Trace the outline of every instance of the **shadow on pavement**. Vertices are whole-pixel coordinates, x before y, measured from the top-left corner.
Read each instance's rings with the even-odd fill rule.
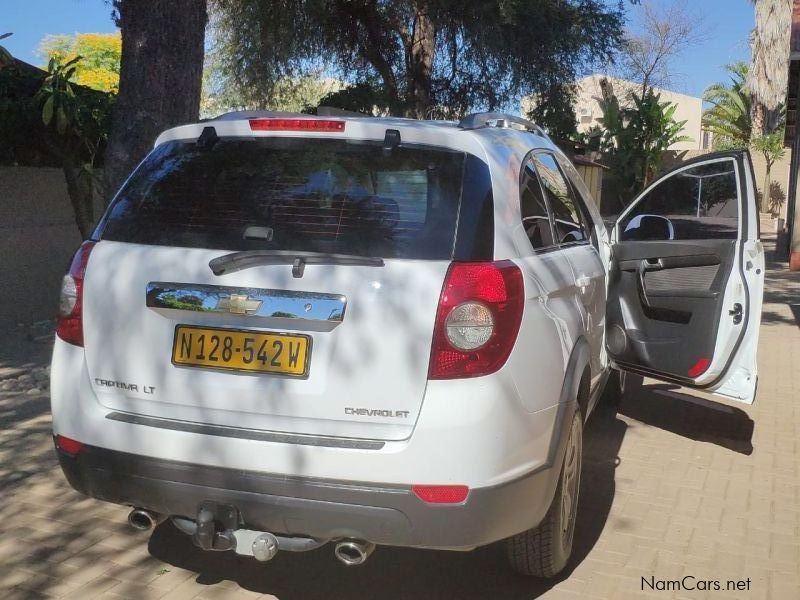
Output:
[[[168,522],[162,523],[154,532],[148,545],[152,556],[171,565],[196,572],[198,583],[211,585],[229,579],[248,590],[273,595],[282,600],[310,600],[346,597],[352,600],[383,598],[435,598],[467,600],[480,598],[529,599],[537,597],[568,577],[575,567],[583,561],[597,541],[608,517],[615,494],[614,475],[626,426],[610,408],[599,407],[587,426],[580,501],[572,561],[559,578],[549,581],[528,579],[514,574],[507,565],[504,545],[499,543],[467,553],[379,547],[364,566],[347,568],[334,558],[331,544],[311,552],[293,554],[285,551],[266,564],[230,553],[209,553],[194,547],[189,537],[179,532]]]
[[[619,409],[619,413],[632,419],[690,439],[714,444],[742,454],[749,455],[753,452],[752,439],[754,428],[754,422],[745,411],[735,407],[680,392],[680,386],[669,384],[650,384],[642,387],[640,382],[636,389],[627,389],[625,399]]]
[[[0,463],[0,496],[28,479],[41,473],[42,467],[54,458],[52,446],[41,441],[49,442],[51,429],[48,417],[50,406],[48,397],[43,395],[31,397],[23,394],[14,394],[0,393],[0,426],[5,431],[13,431],[15,435],[0,435],[0,456],[5,457]]]
[[[31,325],[5,326],[0,327],[0,380],[9,377],[14,377],[33,368],[45,366],[49,363],[52,352],[54,334],[52,321],[43,321]]]

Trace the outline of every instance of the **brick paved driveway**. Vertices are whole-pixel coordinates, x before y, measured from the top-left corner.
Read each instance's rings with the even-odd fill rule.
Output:
[[[750,578],[750,590],[737,592],[671,591],[648,592],[652,598],[800,598],[800,408],[800,278],[785,273],[785,265],[773,265],[769,272],[760,346],[761,377],[758,403],[753,408],[723,404],[661,384],[646,384],[629,396],[616,414],[607,409],[595,416],[587,431],[585,463],[574,560],[560,581],[546,585],[517,577],[508,572],[500,546],[463,554],[379,548],[362,568],[345,569],[334,559],[331,547],[296,555],[284,553],[265,566],[230,554],[204,554],[166,523],[159,526],[151,536],[130,531],[125,524],[127,509],[83,498],[69,489],[57,467],[51,446],[47,396],[0,390],[0,598],[201,598],[278,598],[282,600],[411,598],[480,599],[643,597],[641,577],[669,580],[684,577],[721,580]],[[14,342],[12,358],[0,362],[0,378],[24,359],[27,367],[41,362],[47,349]]]

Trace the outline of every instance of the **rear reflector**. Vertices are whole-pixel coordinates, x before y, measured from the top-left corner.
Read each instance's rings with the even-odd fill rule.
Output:
[[[249,119],[250,127],[252,131],[309,131],[332,132],[343,132],[345,129],[345,121],[308,118],[301,119],[269,118]]]
[[[705,357],[701,357],[688,371],[689,377],[694,378],[698,377],[702,374],[707,370],[711,363],[711,359]]]
[[[469,492],[469,487],[465,485],[412,485],[412,492],[420,499],[427,503],[436,504],[459,504],[465,501]]]
[[[83,443],[61,435],[56,435],[55,442],[58,449],[71,456],[75,456],[80,453],[83,447]]]
[[[429,379],[453,379],[487,375],[500,369],[506,361],[516,341],[521,321],[524,302],[524,285],[520,269],[512,261],[505,261],[470,263],[452,263],[448,271],[441,294],[435,324],[429,370]]]
[[[77,346],[83,346],[82,309],[82,301],[83,283],[90,254],[95,245],[94,241],[86,241],[80,247],[74,256],[68,273],[63,278],[56,328],[56,333],[60,339]]]

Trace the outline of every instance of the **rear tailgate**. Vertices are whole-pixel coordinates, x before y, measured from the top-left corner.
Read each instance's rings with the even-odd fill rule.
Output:
[[[213,425],[310,435],[399,440],[410,436],[424,396],[436,308],[450,260],[491,258],[491,187],[485,162],[462,152],[409,146],[383,152],[379,142],[265,137],[255,139],[223,138],[208,148],[191,141],[172,141],[156,148],[119,194],[100,226],[101,239],[92,252],[84,283],[84,333],[87,365],[92,387],[105,407],[127,413]],[[216,276],[208,265],[212,259],[251,249],[280,253],[318,253],[383,259],[382,267],[347,264],[307,264],[297,272],[291,259],[272,261]]]
[[[94,248],[85,281],[84,330],[87,365],[94,390],[103,406],[124,412],[201,423],[303,434],[390,439],[403,439],[411,433],[424,394],[436,307],[448,262],[388,260],[384,267],[308,265],[301,280],[291,277],[291,266],[268,265],[216,278],[208,267],[209,260],[221,254],[216,251],[101,242]],[[309,338],[307,374],[296,376],[232,370],[222,361],[226,331],[297,333]],[[172,364],[177,325],[222,329],[217,351],[218,366],[210,368]],[[254,314],[232,314],[224,301],[234,295],[262,303]],[[284,362],[270,342],[266,348],[266,364]],[[232,354],[248,358],[239,340],[230,344]],[[209,337],[203,355],[210,355],[214,347]],[[196,337],[191,352],[195,359],[200,352]],[[151,298],[149,303],[146,291],[153,282]],[[258,366],[258,346],[252,361]]]

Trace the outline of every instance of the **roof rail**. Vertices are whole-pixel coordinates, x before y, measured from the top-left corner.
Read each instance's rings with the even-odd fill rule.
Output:
[[[462,129],[469,130],[492,126],[490,123],[495,122],[495,126],[506,126],[505,123],[512,123],[544,137],[549,138],[546,132],[539,126],[532,121],[510,114],[499,112],[482,112],[471,114],[465,117],[459,122],[458,127]]]

